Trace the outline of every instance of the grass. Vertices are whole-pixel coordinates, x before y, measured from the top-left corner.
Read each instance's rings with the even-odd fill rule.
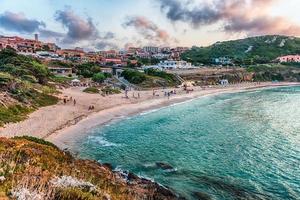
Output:
[[[58,83],[64,84],[69,82],[75,78],[71,77],[59,76],[54,76],[50,78],[52,79],[51,80]]]
[[[2,126],[7,123],[14,122],[14,123],[17,122],[21,121],[27,118],[28,114],[32,112],[34,110],[31,108],[19,105],[13,105],[15,106],[10,106],[6,108],[7,107],[1,106],[0,107],[0,126]]]
[[[98,88],[94,87],[89,87],[85,89],[84,88],[83,92],[88,93],[95,94],[99,94],[100,90]]]
[[[19,137],[14,137],[13,139],[17,140],[21,140],[25,139],[25,140],[33,142],[39,144],[48,146],[58,149],[58,147],[52,143],[39,138],[34,137],[30,136],[23,136]]]
[[[9,107],[0,106],[0,126],[2,126],[8,123],[15,123],[26,119],[30,113],[37,109],[37,108],[42,107],[48,106],[56,104],[59,100],[57,97],[50,95],[38,92],[34,90],[32,91],[28,91],[24,93],[22,92],[16,94],[16,98],[20,101],[20,99],[22,103],[9,106]]]
[[[118,89],[115,89],[111,87],[106,87],[101,90],[103,92],[101,93],[108,94],[119,94],[122,92]]]
[[[59,100],[57,97],[50,95],[42,93],[37,93],[33,98],[35,102],[35,105],[39,107],[43,107],[57,104]]]

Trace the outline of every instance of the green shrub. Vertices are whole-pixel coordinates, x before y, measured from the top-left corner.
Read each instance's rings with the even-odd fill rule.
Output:
[[[106,78],[104,74],[101,72],[97,72],[99,73],[94,74],[92,78],[93,81],[99,83],[103,83],[103,82]]]
[[[140,72],[136,70],[127,69],[123,71],[121,75],[127,80],[131,83],[135,84],[139,84],[145,81],[146,80],[146,76],[145,74]]]
[[[58,149],[58,147],[52,143],[39,138],[34,137],[30,136],[21,136],[19,137],[15,137],[12,139],[21,140],[19,139],[24,139],[29,141],[34,142],[38,144],[49,146],[54,148]]]
[[[20,78],[23,80],[28,81],[32,83],[36,83],[39,81],[36,79],[37,78],[31,75],[25,75]]]
[[[13,81],[13,77],[9,74],[4,72],[0,72],[0,87],[5,86],[10,82]]]
[[[27,115],[33,111],[33,109],[28,107],[26,107],[19,105],[13,105],[15,106],[10,106],[6,108],[7,107],[1,106],[0,107],[0,126],[2,126],[5,124],[13,122],[13,123],[21,121],[25,119],[26,119]]]
[[[99,89],[98,89],[94,87],[89,87],[83,90],[83,92],[89,93],[96,94],[100,92]]]
[[[101,71],[101,70],[100,66],[96,65],[93,63],[85,63],[83,64],[78,65],[74,68],[77,70],[77,75],[82,76],[85,78],[92,78],[94,74],[100,73]]]
[[[62,188],[64,189],[60,189],[55,195],[55,199],[66,200],[96,200],[96,199],[91,193],[87,192],[85,192],[77,188]]]
[[[145,72],[147,75],[160,77],[166,80],[171,83],[176,83],[177,80],[173,74],[170,74],[164,71],[159,70],[150,68],[151,69],[146,69]]]
[[[118,89],[115,89],[110,87],[106,87],[101,90],[104,94],[118,94],[122,92]]]

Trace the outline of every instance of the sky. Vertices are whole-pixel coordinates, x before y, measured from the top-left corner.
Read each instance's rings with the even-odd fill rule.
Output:
[[[132,46],[140,47],[149,45],[158,46],[188,46],[206,46],[219,41],[229,40],[254,36],[276,34],[296,36],[300,36],[300,0],[0,0],[0,35],[12,36],[16,35],[31,38],[37,32],[43,41],[54,42],[64,48],[81,47],[92,50],[120,49]]]

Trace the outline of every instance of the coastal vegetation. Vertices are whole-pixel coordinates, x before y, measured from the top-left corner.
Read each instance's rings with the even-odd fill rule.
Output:
[[[80,64],[76,65],[75,70],[76,70],[76,74],[79,76],[81,76],[85,78],[91,78],[95,75],[93,74],[101,73],[101,69],[100,66],[99,66],[94,63],[82,63],[84,64]]]
[[[133,84],[135,84],[143,88],[163,87],[169,87],[178,85],[179,83],[173,74],[169,74],[165,72],[156,70],[154,69],[148,69],[144,71],[146,72],[141,72],[137,70],[129,69],[127,69],[123,71],[121,75],[128,81]]]
[[[106,78],[105,74],[101,72],[97,72],[99,73],[94,74],[92,78],[93,81],[97,83],[103,83]]]
[[[150,75],[148,76],[153,76],[160,77],[164,79],[170,83],[170,85],[175,85],[176,83],[179,84],[178,81],[174,75],[166,72],[164,71],[159,70],[151,68],[145,70],[145,74]]]
[[[26,118],[29,113],[40,107],[56,104],[59,100],[54,96],[56,92],[55,85],[48,84],[51,76],[52,76],[46,66],[36,59],[17,54],[13,49],[5,49],[0,52],[0,104],[1,102],[0,111],[0,124],[2,127],[5,123],[21,121]]]
[[[121,92],[119,89],[110,87],[111,86],[107,86],[101,89],[101,90],[103,94],[107,95],[116,94],[120,94]]]
[[[99,94],[100,90],[98,88],[94,87],[87,87],[89,88],[85,88],[83,91],[83,92],[88,93],[95,94]]]
[[[138,71],[138,70],[127,69],[123,71],[121,75],[127,80],[131,83],[136,84],[140,84],[146,80],[146,75],[143,73]]]
[[[125,173],[113,172],[109,165],[101,165],[95,161],[81,160],[75,159],[70,153],[61,151],[54,145],[48,142],[35,138],[34,137],[19,137],[11,139],[0,138],[0,199],[53,199],[68,200],[72,199],[91,200],[102,199],[106,200],[110,199],[113,200],[122,199],[126,200],[143,199],[164,199],[169,200],[178,199],[173,193],[157,184],[129,173]]]
[[[268,35],[266,36],[252,37],[244,39],[229,41],[222,42],[218,42],[210,46],[206,47],[194,47],[190,50],[186,52],[182,55],[182,58],[187,61],[191,62],[195,65],[199,65],[202,64],[206,65],[215,64],[215,59],[218,58],[224,57],[232,60],[234,64],[239,65],[245,65],[247,66],[255,64],[263,64],[272,62],[278,57],[283,55],[296,54],[300,54],[300,38],[284,36],[276,35]]]
[[[261,82],[266,81],[286,81],[295,82],[300,81],[300,68],[296,66],[292,65],[291,66],[287,65],[275,64],[263,64],[259,65],[254,65],[247,68],[247,71],[250,72],[254,74],[253,79],[253,81],[257,81]]]

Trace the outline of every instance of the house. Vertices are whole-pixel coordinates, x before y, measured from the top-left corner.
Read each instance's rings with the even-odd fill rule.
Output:
[[[167,60],[165,61],[160,61],[160,64],[159,62],[158,67],[164,70],[181,69],[187,69],[192,68],[192,64],[185,61],[179,61],[171,60]]]
[[[105,65],[113,64],[114,65],[122,65],[122,63],[123,63],[121,59],[115,58],[105,58],[103,59],[102,59],[101,63]]]
[[[56,75],[65,76],[72,76],[72,68],[68,68],[56,67],[48,67],[49,71],[54,74]]]
[[[192,64],[188,62],[184,61],[168,60],[164,60],[166,61],[159,61],[161,62],[157,64],[159,65],[147,66],[142,67],[145,69],[153,68],[154,69],[163,70],[167,70],[184,69],[189,69],[193,68]]]
[[[101,71],[104,73],[112,74],[113,73],[113,69],[111,68],[101,68]]]
[[[295,62],[300,63],[300,55],[285,55],[287,56],[282,56],[277,58],[276,60],[277,60],[281,63],[291,62]]]
[[[85,52],[83,50],[69,49],[63,49],[61,50],[57,50],[57,52],[56,52],[59,56],[63,57],[67,60],[72,60],[76,61],[74,60],[80,61],[85,58]]]

